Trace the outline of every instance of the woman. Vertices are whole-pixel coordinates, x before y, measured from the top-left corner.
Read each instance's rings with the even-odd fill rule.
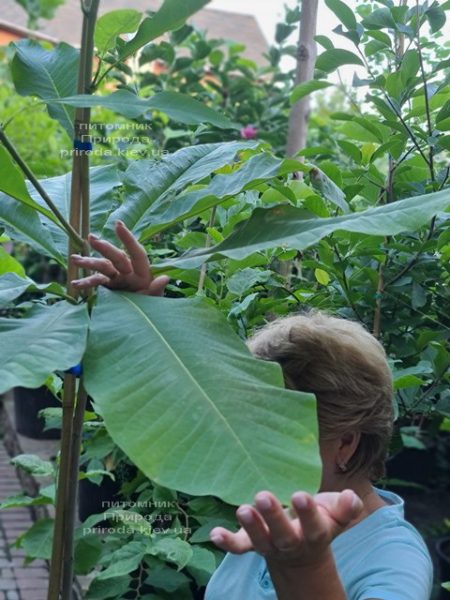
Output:
[[[317,395],[320,447],[323,469],[320,493],[314,496],[298,491],[292,497],[292,508],[288,514],[273,494],[265,490],[256,495],[254,505],[243,505],[236,511],[241,528],[236,534],[218,526],[211,531],[211,541],[228,553],[212,578],[206,590],[205,600],[429,600],[432,586],[432,565],[425,544],[416,530],[404,520],[402,499],[398,495],[373,488],[371,481],[382,476],[393,420],[391,375],[384,351],[378,341],[359,324],[320,313],[312,313],[278,320],[264,328],[248,342],[254,355],[266,360],[277,361],[281,365],[287,387]],[[77,266],[96,271],[93,275],[71,282],[80,290],[103,284],[110,288],[162,296],[169,279],[166,275],[153,279],[146,252],[123,223],[117,222],[116,231],[129,255],[107,242],[90,236],[90,244],[105,258],[87,258],[75,255],[71,259]]]

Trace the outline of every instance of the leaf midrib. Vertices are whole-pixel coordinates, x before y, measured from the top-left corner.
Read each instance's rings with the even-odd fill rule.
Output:
[[[125,300],[140,314],[161,340],[189,378],[200,391],[202,395],[207,401],[223,422],[233,438],[234,438],[249,462],[254,466],[256,471],[260,474],[262,480],[267,483],[266,478],[252,459],[252,458],[239,438],[233,430],[225,418],[225,417],[209,397],[207,393],[191,374],[189,370],[170,344],[166,340],[162,334],[139,306],[133,302],[127,296],[121,295],[120,297]]]

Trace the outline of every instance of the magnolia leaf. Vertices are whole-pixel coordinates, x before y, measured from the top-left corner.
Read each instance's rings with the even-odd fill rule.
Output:
[[[105,512],[105,518],[112,522],[118,528],[124,527],[127,531],[127,533],[133,532],[137,532],[143,535],[150,536],[152,532],[152,528],[150,523],[144,516],[137,512],[118,509],[110,510]]]
[[[2,275],[0,278],[0,302],[1,300],[1,291],[3,291],[4,281],[5,274],[11,276],[14,280],[15,284],[19,284],[18,280],[23,282],[26,277],[25,271],[23,267],[19,261],[18,261],[5,250],[3,246],[0,246],[0,272]],[[7,282],[6,287],[9,288],[11,284]]]
[[[310,95],[313,92],[322,89],[324,89],[334,84],[325,81],[315,80],[310,81],[299,84],[295,87],[291,93],[290,98],[290,103],[293,104],[306,96]]]
[[[57,219],[52,212],[46,208],[42,207],[33,201],[28,191],[23,174],[13,161],[5,148],[0,145],[0,169],[2,176],[0,183],[0,191],[10,196],[45,215],[56,224],[60,223]]]
[[[160,92],[148,98],[142,98],[125,89],[122,89],[105,96],[84,94],[69,96],[59,100],[45,99],[49,103],[63,104],[68,106],[85,108],[98,106],[102,106],[131,119],[136,118],[151,110],[159,110],[175,121],[186,124],[201,124],[208,123],[222,129],[238,129],[240,126],[231,122],[228,118],[188,95],[176,92]]]
[[[334,49],[327,50],[318,57],[316,63],[315,68],[326,73],[330,73],[343,65],[350,64],[363,65],[362,60],[355,54],[347,50],[332,48]]]
[[[31,528],[25,533],[21,540],[21,546],[25,551],[27,557],[34,558],[40,558],[48,560],[51,558],[52,551],[53,531],[54,523],[53,519],[47,518],[42,518],[33,524]]]
[[[36,455],[28,454],[22,454],[14,457],[10,461],[16,468],[20,468],[26,472],[36,476],[52,476],[55,471],[53,464],[50,462],[42,459]]]
[[[175,563],[180,570],[193,558],[193,549],[189,543],[178,538],[160,537],[151,543],[147,552],[152,555],[159,557],[168,562]]]
[[[267,209],[257,208],[248,220],[239,224],[231,235],[222,242],[208,249],[198,250],[186,254],[178,259],[158,264],[158,267],[195,268],[207,260],[216,260],[224,258],[242,259],[249,255],[262,250],[279,247],[295,249],[301,251],[316,243],[329,234],[339,230],[379,236],[394,235],[406,231],[414,231],[429,222],[435,214],[450,207],[450,191],[446,189],[422,196],[418,196],[361,211],[328,218],[306,218],[304,210],[288,205],[281,205]]]
[[[16,52],[11,63],[11,70],[14,84],[18,93],[24,96],[36,96],[42,99],[46,99],[49,115],[60,122],[72,140],[73,137],[73,128],[74,110],[69,106],[54,104],[49,104],[49,100],[59,99],[76,93],[77,83],[76,74],[78,70],[79,51],[67,44],[61,43],[51,50],[46,50],[37,42],[30,40],[22,40],[15,43]]]
[[[311,185],[318,191],[320,195],[340,208],[344,213],[348,213],[350,209],[345,199],[345,194],[328,175],[315,166],[310,172]]]
[[[44,505],[53,503],[53,499],[42,494],[38,496],[34,497],[27,496],[26,494],[20,494],[9,497],[0,502],[0,509],[15,508],[25,507],[39,505]]]
[[[96,580],[103,581],[115,577],[128,574],[132,572],[138,567],[146,552],[146,543],[139,541],[131,541],[116,549],[109,557],[109,565],[106,569],[102,571],[96,576]]]
[[[117,167],[113,165],[92,167],[89,171],[90,185],[90,214],[91,232],[98,235],[102,235],[103,228],[111,212],[117,207],[118,203],[115,199],[115,191],[121,183]],[[63,216],[68,220],[70,212],[71,172],[61,175],[39,181],[47,193],[51,197]],[[51,238],[61,255],[66,256],[68,246],[66,233],[58,228],[51,222],[43,216],[40,221],[51,234]],[[30,194],[37,203],[43,202],[38,194],[30,187]]]
[[[223,315],[202,299],[172,299],[101,290],[92,315],[92,323],[84,366],[86,389],[99,407],[109,434],[145,475],[160,485],[195,495],[214,495],[234,504],[251,501],[258,489],[270,489],[287,504],[296,486],[312,492],[317,490],[321,472],[317,441],[317,422],[315,401],[312,395],[284,389],[281,368],[276,364],[253,358],[242,340],[236,335]],[[210,376],[214,364],[214,377]]]
[[[0,394],[18,386],[34,388],[43,384],[51,373],[57,370],[64,371],[79,363],[83,355],[87,336],[88,316],[86,304],[74,305],[62,300],[48,307],[36,305],[22,318],[0,318],[0,347],[8,348],[0,364]]]
[[[386,28],[389,29],[396,29],[397,25],[395,20],[389,8],[381,8],[373,10],[370,14],[363,19],[362,23],[365,28],[369,30],[377,30]]]
[[[53,258],[64,267],[65,263],[63,256],[56,246],[48,230],[42,223],[37,212],[33,209],[4,194],[0,194],[0,220],[5,226],[9,236],[14,240],[22,241],[31,245],[38,251]],[[54,225],[54,229],[62,235],[62,231]],[[43,219],[47,218],[42,216]]]
[[[330,8],[342,23],[346,26],[348,30],[356,30],[357,24],[354,11],[346,4],[340,0],[325,0],[325,3],[329,9]]]
[[[157,213],[167,205],[175,204],[174,199],[178,200],[179,195],[188,186],[204,179],[220,168],[233,162],[240,151],[256,147],[258,143],[241,141],[216,144],[207,144],[183,148],[174,153],[157,161],[149,160],[133,161],[129,167],[124,177],[125,195],[124,202],[111,214],[106,222],[102,235],[111,240],[115,239],[114,226],[117,220],[123,220],[126,225],[139,235],[148,222],[150,210]]]
[[[283,161],[267,153],[261,153],[253,156],[238,169],[226,174],[217,174],[206,187],[180,195],[175,202],[169,197],[153,205],[146,215],[146,220],[150,223],[141,234],[141,241],[147,239],[156,233],[180,221],[193,216],[221,203],[225,199],[236,195],[249,187],[254,187],[267,179],[271,179],[280,173],[283,168]],[[295,160],[290,170],[297,170]]]
[[[169,31],[175,30],[180,28],[190,16],[208,4],[210,0],[184,0],[180,4],[180,0],[164,0],[163,4],[153,17],[146,18],[141,24],[134,38],[123,47],[120,53],[120,59],[122,60],[133,54],[140,48]]]
[[[83,538],[76,540],[74,548],[74,569],[76,574],[87,575],[92,571],[99,562],[102,553],[103,545],[100,536],[94,534],[86,535]],[[117,588],[115,588],[114,592],[117,592]]]
[[[433,34],[442,29],[446,22],[446,15],[444,10],[442,6],[440,6],[438,2],[433,2],[433,4],[427,9],[425,13],[430,25],[431,31]]]
[[[99,54],[104,54],[110,49],[115,48],[117,37],[121,34],[128,33],[132,33],[137,30],[143,14],[133,9],[123,9],[109,12],[103,15],[97,20],[95,29],[94,40],[95,45]]]
[[[5,305],[11,302],[27,291],[32,292],[50,293],[62,297],[66,297],[66,291],[60,284],[53,282],[46,284],[37,284],[31,279],[25,276],[24,270],[18,273],[14,272],[8,272],[0,276],[0,307]],[[0,248],[0,265],[2,262],[2,254],[4,250]]]
[[[329,284],[330,280],[330,276],[327,271],[326,271],[322,269],[316,268],[314,272],[316,280],[322,285],[326,286]]]

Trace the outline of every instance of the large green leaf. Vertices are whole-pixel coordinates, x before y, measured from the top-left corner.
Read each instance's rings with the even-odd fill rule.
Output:
[[[355,30],[357,27],[357,23],[355,15],[353,10],[346,4],[340,0],[325,0],[325,3],[329,9],[330,8],[342,23],[346,26],[348,30]]]
[[[8,233],[12,239],[25,242],[33,246],[36,250],[56,259],[60,264],[65,265],[63,256],[54,241],[48,227],[42,224],[37,211],[4,194],[0,194],[0,223],[4,224]],[[64,235],[62,231],[52,221],[48,220],[48,222],[59,235]],[[42,219],[47,219],[43,215]]]
[[[76,94],[77,81],[76,77],[80,52],[68,44],[62,43],[51,50],[45,50],[37,42],[29,40],[22,40],[14,44],[16,52],[11,64],[11,68],[14,84],[18,93],[24,96],[36,96],[45,100],[58,99]],[[59,121],[72,139],[73,136],[73,126],[74,110],[68,106],[56,104],[48,104],[48,111],[51,117]]]
[[[50,99],[45,100],[50,103],[61,104],[85,108],[89,107],[102,106],[131,119],[136,118],[150,110],[159,110],[174,120],[186,124],[196,124],[209,123],[217,127],[225,129],[231,128],[236,129],[239,125],[232,123],[228,118],[189,96],[176,92],[160,92],[148,98],[141,98],[127,90],[122,89],[105,96],[84,94],[69,96],[54,102]]]
[[[267,153],[261,153],[252,157],[238,169],[230,173],[216,175],[208,185],[201,189],[185,193],[174,199],[167,197],[154,204],[148,212],[144,224],[147,224],[141,235],[141,240],[145,240],[168,226],[196,215],[218,204],[250,187],[254,187],[268,179],[272,179],[278,175],[283,165],[283,161]],[[291,170],[297,170],[294,165]]]
[[[146,18],[141,24],[134,38],[123,47],[120,54],[120,58],[123,59],[135,53],[138,49],[167,32],[173,30],[180,28],[190,16],[208,4],[210,0],[184,0],[181,2],[178,0],[165,0],[158,12],[152,17]]]
[[[13,161],[5,148],[0,145],[0,170],[2,174],[2,178],[0,181],[0,191],[5,193],[26,205],[36,210],[47,217],[51,221],[60,227],[58,219],[54,215],[48,208],[46,204],[40,205],[33,200],[28,191],[23,174]]]
[[[103,15],[97,20],[95,29],[94,42],[99,54],[103,55],[110,49],[114,48],[116,44],[117,38],[120,34],[128,33],[132,33],[136,31],[142,18],[142,13],[132,9],[123,9],[111,11]]]
[[[0,307],[4,306],[26,292],[38,292],[54,294],[62,297],[67,296],[64,288],[59,284],[55,282],[44,284],[37,284],[31,279],[25,276],[23,277],[13,272],[9,272],[0,276]]]
[[[16,386],[20,386],[33,388],[42,385],[51,373],[57,370],[63,371],[79,363],[83,355],[86,343],[88,320],[87,306],[70,304],[64,300],[48,307],[36,305],[28,312],[26,318],[0,319],[0,347],[2,351],[2,359],[0,363],[0,394]]]
[[[47,518],[43,518],[33,524],[31,528],[26,532],[21,542],[21,546],[25,551],[27,556],[33,558],[40,558],[49,560],[51,558],[54,524],[53,519]]]
[[[115,190],[121,183],[116,165],[107,165],[106,166],[94,167],[90,168],[90,210],[91,232],[95,234],[101,234],[110,213],[117,207],[118,203],[115,199]],[[46,179],[39,181],[65,218],[69,218],[70,197],[71,189],[71,172],[63,175]],[[44,217],[41,217],[41,222],[51,232],[51,236],[60,253],[65,257],[67,253],[67,234],[55,226]],[[30,185],[30,193],[36,202],[42,204],[42,199]]]
[[[165,206],[165,202],[179,204],[178,196],[188,185],[196,183],[207,177],[216,170],[234,161],[237,153],[243,150],[257,147],[257,142],[250,142],[242,141],[217,144],[206,144],[181,149],[169,156],[157,161],[151,160],[133,161],[125,174],[124,182],[125,188],[125,202],[111,214],[105,226],[104,236],[111,240],[115,238],[114,231],[114,224],[119,219],[124,221],[126,225],[136,233],[140,233],[148,222],[147,213],[154,208]]]
[[[317,70],[329,73],[344,65],[349,64],[364,65],[362,61],[356,54],[347,50],[333,48],[322,53],[317,59],[315,67]]]
[[[248,220],[238,225],[233,233],[221,243],[208,249],[198,250],[187,254],[176,260],[165,263],[163,267],[195,268],[207,260],[214,260],[227,257],[239,260],[255,252],[274,247],[293,248],[301,251],[314,244],[335,231],[347,231],[373,235],[395,235],[405,231],[414,231],[427,223],[437,213],[450,207],[450,189],[426,195],[414,197],[363,211],[330,218],[310,218],[304,210],[288,205],[281,205],[268,209],[257,208]]]
[[[326,81],[316,80],[312,80],[299,84],[295,87],[291,93],[290,98],[290,103],[293,104],[315,91],[327,88],[333,84]]]
[[[92,323],[84,365],[86,386],[105,422],[111,437],[146,475],[163,486],[197,495],[212,494],[234,504],[251,501],[257,490],[270,489],[286,502],[297,487],[316,492],[320,476],[315,400],[313,396],[283,389],[283,378],[279,365],[253,358],[242,341],[232,330],[223,315],[202,299],[170,299],[101,290],[92,315]]]

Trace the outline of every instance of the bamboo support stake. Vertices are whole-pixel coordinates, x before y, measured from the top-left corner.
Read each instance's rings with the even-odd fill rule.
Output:
[[[56,510],[49,586],[47,600],[71,600],[73,581],[73,548],[80,442],[86,398],[82,380],[79,387],[77,407],[74,414],[76,391],[76,381],[74,375],[66,375],[64,383],[63,416],[63,424],[61,442],[60,465],[58,475]],[[70,225],[79,233],[81,229],[85,239],[89,229],[89,159],[85,149],[77,145],[74,149],[71,190]],[[93,53],[93,38],[98,9],[100,0],[86,0],[82,5],[84,17],[78,81],[78,94],[89,92],[91,86]],[[75,117],[75,131],[74,138],[76,142],[82,142],[84,136],[89,134],[90,111],[85,109],[77,109]],[[77,293],[70,282],[78,276],[78,270],[69,260],[68,273],[68,291],[76,297]],[[70,238],[69,243],[69,256],[76,250]]]

